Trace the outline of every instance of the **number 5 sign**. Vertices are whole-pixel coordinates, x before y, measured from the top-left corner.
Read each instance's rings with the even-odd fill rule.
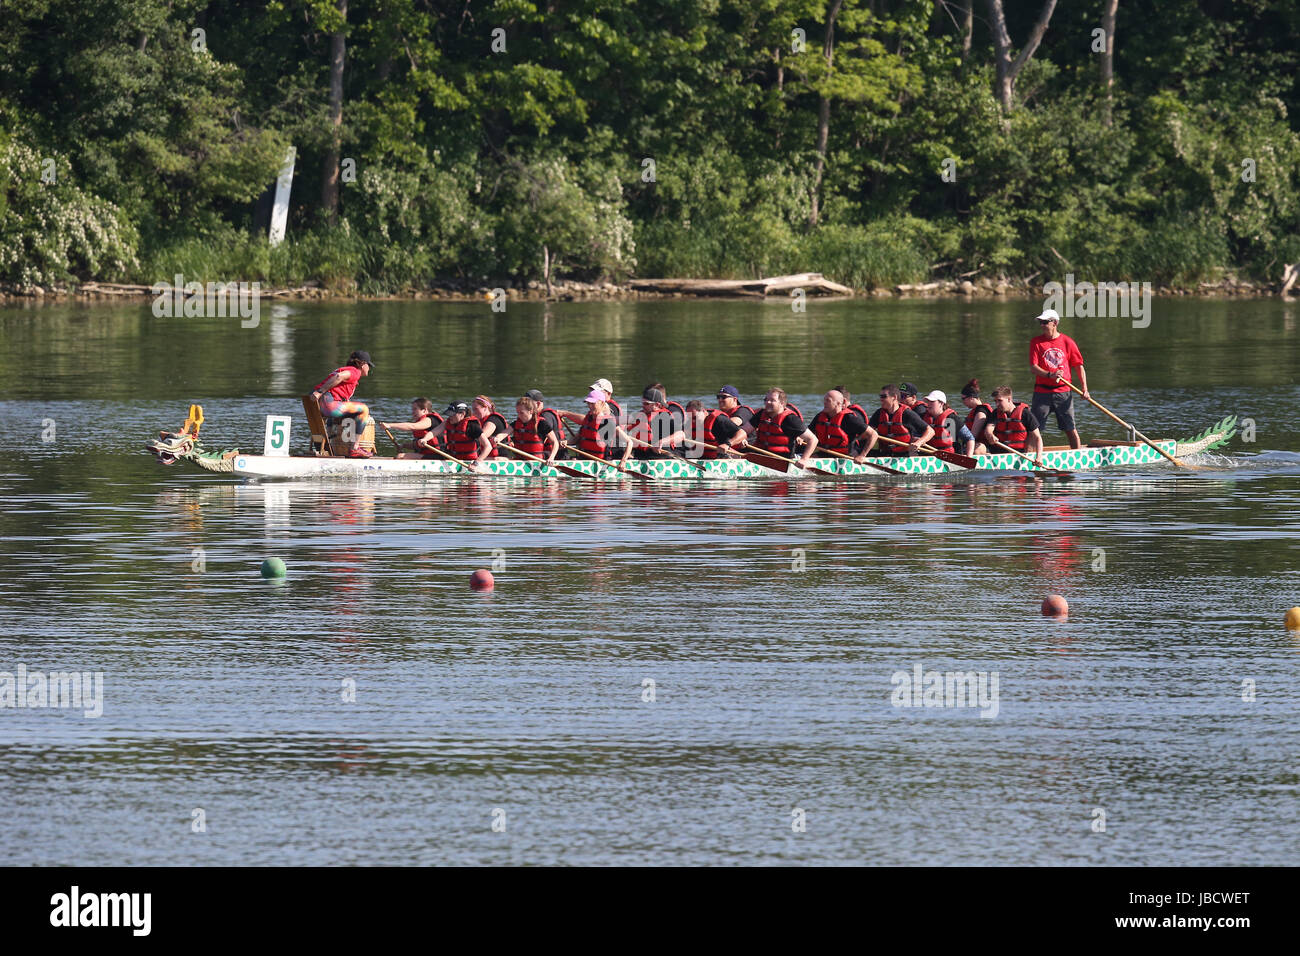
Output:
[[[288,451],[291,422],[291,416],[284,416],[268,415],[266,421],[266,426],[264,442],[264,456],[288,456]]]

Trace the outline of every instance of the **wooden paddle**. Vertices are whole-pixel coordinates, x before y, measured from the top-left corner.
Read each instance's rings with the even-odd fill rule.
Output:
[[[977,468],[977,459],[953,452],[942,451],[924,444],[919,447],[923,451],[943,461],[951,463],[967,469]],[[882,435],[878,435],[878,440],[902,447],[910,447],[910,444]]]
[[[404,450],[400,444],[393,435],[386,425],[379,423],[394,445],[397,449],[399,454]]]
[[[701,465],[683,456],[665,450],[664,453],[671,457],[691,465],[703,474],[708,474],[707,470]],[[632,441],[652,449],[658,451],[653,445],[640,439],[634,437]]]
[[[644,481],[654,481],[653,476],[648,475],[626,468],[621,465],[599,458],[573,446],[566,446],[570,452],[618,471],[638,478]]]
[[[743,458],[751,463],[779,474],[787,473],[789,462],[785,459],[779,459],[787,464],[779,468],[770,463],[770,458],[765,456],[760,460],[756,460],[761,453],[755,451],[747,452],[739,451],[733,446],[723,446],[715,445],[693,439],[685,438],[686,442],[721,453],[721,458],[734,457]]]
[[[863,464],[881,471],[896,475],[905,475],[907,473],[872,462],[868,462],[864,461]],[[853,461],[857,461],[852,456],[827,449],[819,449],[819,452],[828,455]]]
[[[1034,458],[1008,446],[997,439],[993,439],[993,444],[1027,461],[1037,469],[1049,474],[1059,477],[1071,477],[1075,474],[1070,471],[1049,468]]]
[[[1070,382],[1063,382],[1074,392],[1084,397],[1099,410],[1121,425],[1147,445],[1165,458],[1177,465],[1192,470],[1199,470],[1201,466],[1196,466],[1180,461],[1166,452],[1155,444],[1133,426],[1120,418],[1090,396],[1084,396],[1084,393]]]
[[[540,463],[544,466],[548,465],[565,474],[583,478],[594,481],[599,481],[599,477],[567,467],[556,462],[547,462],[543,459],[525,452],[510,444],[501,443],[498,447],[506,449],[524,459]]]
[[[800,466],[797,459],[785,457],[753,446],[745,446],[747,451],[741,453],[748,459],[750,454],[755,454],[787,463],[787,467],[793,465],[814,474],[837,478],[844,477],[836,473],[818,468],[812,465]]]

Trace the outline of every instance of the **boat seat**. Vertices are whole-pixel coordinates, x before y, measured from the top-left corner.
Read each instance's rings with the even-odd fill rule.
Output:
[[[306,395],[301,398],[310,432],[312,453],[319,456],[332,456],[334,452],[326,426],[318,405],[311,399],[310,395]]]

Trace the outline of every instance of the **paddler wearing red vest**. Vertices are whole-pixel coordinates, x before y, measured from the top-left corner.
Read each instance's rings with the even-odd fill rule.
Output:
[[[918,406],[922,419],[935,432],[929,443],[932,448],[941,451],[953,451],[958,430],[958,425],[955,411],[950,408],[947,403],[946,393],[940,390],[932,390]]]
[[[799,413],[787,405],[787,393],[782,389],[774,387],[765,392],[764,407],[749,424],[743,426],[746,434],[758,447],[786,458],[793,458],[798,445],[803,445],[802,454],[797,463],[801,467],[805,467],[817,448],[818,438],[804,423]]]
[[[987,447],[983,444],[984,424],[992,418],[993,408],[981,399],[979,381],[973,378],[961,390],[961,401],[969,411],[964,423],[959,431],[959,441],[963,443],[962,453],[969,456],[985,453]]]
[[[587,396],[585,400],[588,410],[587,415],[581,419],[577,442],[578,449],[590,455],[603,459],[614,458],[615,433],[619,430],[616,417],[611,414],[606,391],[602,389],[593,389]]]
[[[826,392],[823,398],[823,409],[814,416],[810,427],[818,441],[819,451],[831,451],[854,457],[853,452],[859,445],[868,428],[867,422],[857,409],[850,407],[848,397],[837,387]]]
[[[719,389],[716,397],[718,402],[717,410],[735,421],[738,426],[748,425],[756,414],[753,408],[741,402],[739,390],[731,385],[724,385]]]
[[[517,417],[511,426],[509,435],[512,445],[526,454],[545,460],[548,464],[554,462],[560,447],[559,435],[553,422],[542,416],[539,402],[531,397],[531,392],[517,400],[516,407]]]
[[[1027,404],[1015,402],[1012,389],[1008,386],[1001,386],[993,391],[993,417],[985,427],[983,440],[989,445],[990,453],[1004,453],[1004,450],[991,443],[994,438],[1012,449],[1025,453],[1031,453],[1036,458],[1044,452],[1039,423]]]
[[[429,398],[420,397],[413,400],[411,406],[411,421],[397,423],[381,422],[381,426],[391,431],[410,432],[413,442],[398,453],[397,458],[422,459],[440,457],[428,449],[437,446],[437,438],[432,436],[432,431],[442,418],[436,414]]]
[[[686,419],[684,427],[660,443],[660,448],[675,444],[683,446],[683,453],[688,457],[702,457],[709,460],[717,459],[719,454],[715,447],[722,447],[728,457],[735,457],[731,447],[745,440],[739,419],[733,419],[720,409],[708,410],[701,400],[692,400],[685,405]]]
[[[545,434],[548,429],[541,429],[542,423],[549,424],[549,430],[553,430],[562,453],[563,447],[566,443],[566,433],[563,421],[567,417],[580,422],[583,416],[547,407],[545,403],[545,396],[540,390],[533,388],[525,392],[525,397],[532,399],[536,406],[535,413],[541,434]]]
[[[495,440],[505,433],[505,423],[486,396],[477,396],[471,404],[456,402],[448,406],[445,412],[445,421],[434,429],[433,433],[441,442],[446,452],[475,468],[478,462],[497,457]]]
[[[1030,344],[1030,363],[1036,377],[1031,409],[1035,420],[1045,424],[1049,414],[1054,412],[1059,427],[1067,435],[1071,448],[1081,448],[1081,441],[1073,415],[1073,392],[1068,384],[1072,380],[1071,371],[1077,368],[1079,375],[1079,387],[1085,400],[1090,397],[1081,353],[1072,338],[1059,332],[1059,316],[1055,309],[1047,309],[1036,318],[1044,332],[1033,338]]]
[[[373,369],[374,363],[367,351],[359,350],[352,352],[345,366],[338,368],[316,386],[310,394],[310,398],[318,403],[323,418],[353,418],[355,422],[355,432],[349,445],[348,457],[367,458],[373,457],[371,453],[357,445],[371,422],[368,405],[350,400],[361,379]]]
[[[643,393],[641,412],[630,419],[626,430],[620,427],[617,432],[626,442],[621,460],[625,463],[633,455],[639,459],[653,459],[665,457],[668,449],[677,447],[675,437],[683,432],[682,425],[668,408],[667,396],[660,383],[654,383],[646,387]]]
[[[907,447],[902,447],[886,442],[882,444],[880,455],[906,455],[919,453],[919,447],[934,436],[934,430],[914,411],[901,404],[899,385],[889,384],[882,387],[879,397],[880,406],[873,414],[869,422],[870,430],[867,444],[863,451],[863,456],[870,454],[877,441],[879,435],[907,443]]]

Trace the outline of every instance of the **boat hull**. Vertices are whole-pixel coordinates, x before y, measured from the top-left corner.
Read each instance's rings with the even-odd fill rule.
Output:
[[[359,479],[469,477],[473,474],[459,464],[445,459],[352,458],[245,455],[237,452],[209,453],[197,448],[171,457],[196,464],[208,471],[255,479],[284,479],[325,478]],[[630,460],[625,468],[655,480],[692,481],[716,481],[826,478],[817,473],[792,466],[784,473],[743,458],[689,462],[672,458],[648,461]],[[1076,449],[1047,450],[1041,458],[1041,468],[1075,472],[1119,467],[1166,464],[1167,460],[1154,449],[1142,443],[1103,443]],[[811,463],[817,469],[845,479],[896,480],[900,477],[870,466],[872,461],[901,473],[904,478],[962,474],[972,471],[928,455],[870,458],[862,465],[846,459],[815,457]],[[1235,431],[1235,418],[1226,418],[1193,438],[1180,441],[1166,438],[1155,443],[1170,456],[1185,457],[1207,451],[1226,443]],[[536,462],[503,458],[482,462],[477,476],[528,478],[574,478],[562,470]],[[1025,473],[1042,470],[1023,458],[1006,453],[978,456],[977,472]],[[637,480],[610,466],[590,460],[566,460],[563,468],[602,480],[625,481]]]

